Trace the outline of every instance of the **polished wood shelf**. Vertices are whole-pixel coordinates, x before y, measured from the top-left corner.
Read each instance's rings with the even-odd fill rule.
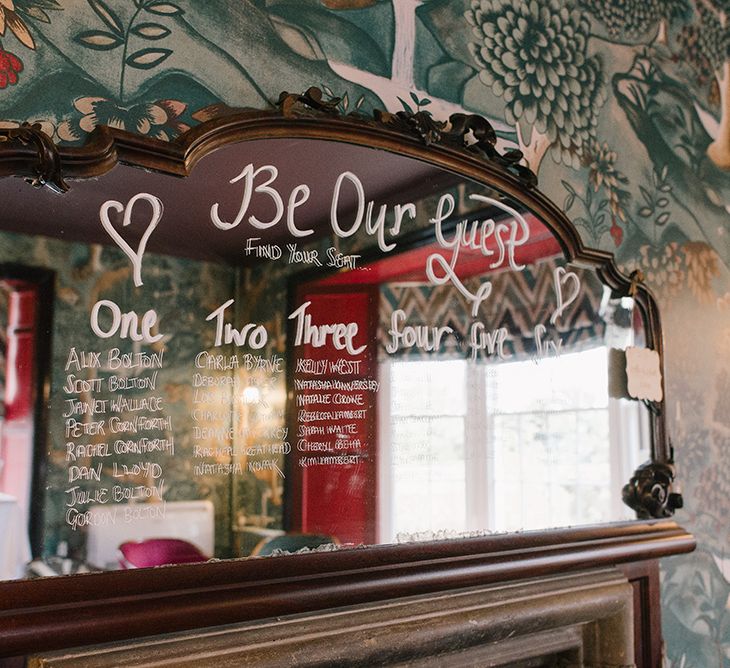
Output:
[[[481,585],[518,580],[653,559],[693,551],[696,540],[673,521],[656,520],[475,538],[462,540],[347,549],[339,551],[156,568],[4,583],[0,609],[0,655],[11,656],[28,652],[78,646],[365,603]]]

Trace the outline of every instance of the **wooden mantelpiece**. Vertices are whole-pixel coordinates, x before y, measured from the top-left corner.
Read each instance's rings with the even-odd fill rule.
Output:
[[[576,572],[585,569],[653,559],[694,550],[695,539],[673,521],[650,521],[469,539],[457,542],[436,542],[308,554],[292,557],[211,563],[205,566],[180,566],[42,580],[29,587],[23,582],[4,584],[6,596],[0,602],[0,654],[8,656],[154,635],[182,630],[242,622],[445,591]]]
[[[548,665],[633,667],[633,588],[617,569],[596,570],[458,590],[251,623],[45,655],[34,658],[28,665],[32,668],[47,668],[175,665],[188,667],[253,665],[262,667],[291,665],[302,666],[388,666],[392,665],[427,666],[460,665],[465,666]]]

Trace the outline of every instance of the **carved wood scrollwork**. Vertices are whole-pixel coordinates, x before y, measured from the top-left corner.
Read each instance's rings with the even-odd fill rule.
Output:
[[[530,188],[537,186],[537,176],[527,166],[520,164],[524,156],[522,152],[516,149],[509,150],[502,153],[497,149],[497,134],[487,119],[478,115],[458,113],[450,116],[448,121],[436,121],[428,111],[420,110],[416,112],[401,111],[394,113],[381,110],[374,110],[372,119],[356,112],[347,115],[347,119],[367,123],[378,123],[407,135],[416,136],[428,146],[439,145],[472,153],[491,163],[520,180],[523,185]],[[311,87],[302,94],[282,92],[277,102],[277,106],[285,117],[290,117],[298,114],[315,112],[332,116],[340,115],[338,104],[342,99],[335,97],[326,101],[320,88]],[[473,141],[469,141],[470,135]]]
[[[51,138],[42,130],[39,124],[22,123],[18,128],[0,128],[0,142],[16,142],[23,146],[33,145],[37,152],[37,162],[34,166],[34,174],[27,179],[35,187],[47,186],[52,190],[60,194],[68,191],[69,187],[63,178],[61,167],[61,160],[57,149]]]
[[[672,485],[675,479],[675,470],[672,459],[665,463],[657,462],[646,462],[637,469],[629,482],[622,490],[623,501],[636,512],[638,518],[643,519],[672,517],[674,511],[683,507],[683,499],[681,494],[672,490]]]

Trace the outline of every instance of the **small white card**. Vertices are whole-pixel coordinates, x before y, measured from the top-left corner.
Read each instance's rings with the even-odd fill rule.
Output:
[[[629,347],[626,350],[626,369],[628,384],[628,392],[631,397],[642,400],[660,402],[663,397],[661,380],[662,380],[659,354],[655,351],[647,348]]]

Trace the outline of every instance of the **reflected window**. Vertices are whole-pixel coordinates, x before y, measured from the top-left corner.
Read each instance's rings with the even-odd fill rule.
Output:
[[[389,489],[383,489],[385,499],[390,498],[389,507],[385,511],[389,516],[380,526],[389,528],[389,538],[414,531],[467,530],[466,439],[468,372],[466,363],[461,360],[447,361],[401,361],[389,363],[389,435],[383,441],[389,449],[391,479],[385,481]]]
[[[575,524],[585,524],[602,521],[610,508],[610,486],[609,407],[606,347],[599,347],[584,351],[540,360],[539,364],[530,360],[484,367],[487,381],[486,411],[488,416],[487,447],[493,458],[489,487],[493,490],[490,525],[503,531]]]
[[[608,398],[608,348],[599,346],[553,358],[486,364],[460,360],[424,361],[384,361],[381,366],[383,397],[381,406],[380,497],[381,540],[396,541],[437,538],[466,532],[503,531],[596,523],[631,515],[619,505],[612,503],[629,472],[648,456],[649,427],[639,402]]]

